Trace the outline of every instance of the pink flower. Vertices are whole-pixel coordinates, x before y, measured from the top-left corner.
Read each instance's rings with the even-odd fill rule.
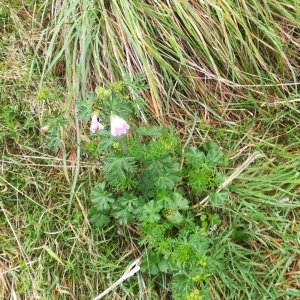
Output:
[[[90,132],[94,133],[95,131],[104,129],[104,126],[98,121],[98,117],[95,113],[92,117],[91,122],[90,128]]]
[[[111,118],[111,135],[114,136],[120,136],[127,133],[127,131],[130,127],[126,121],[119,117],[115,115],[112,115]]]

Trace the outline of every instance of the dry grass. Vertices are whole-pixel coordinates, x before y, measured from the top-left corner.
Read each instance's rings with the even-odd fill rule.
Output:
[[[150,86],[150,92],[144,95],[150,110],[158,120],[162,121],[178,119],[183,122],[192,119],[196,112],[208,122],[218,118],[222,120],[238,121],[260,110],[260,103],[273,103],[279,100],[291,100],[295,95],[299,69],[297,57],[299,50],[298,15],[300,9],[288,2],[282,3],[278,1],[271,4],[263,3],[254,0],[237,2],[220,1],[216,4],[194,1],[187,2],[171,1],[150,1],[144,2],[120,1],[73,1],[71,5],[66,1],[57,1],[53,6],[50,26],[45,29],[40,45],[45,57],[42,74],[46,74],[54,68],[68,80],[74,80],[89,90],[96,85],[118,80],[127,73],[133,78],[138,71],[144,73]],[[75,70],[79,70],[79,76],[74,77]]]

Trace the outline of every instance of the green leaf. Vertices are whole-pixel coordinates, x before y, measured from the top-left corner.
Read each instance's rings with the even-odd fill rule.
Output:
[[[171,223],[175,225],[179,225],[180,224],[183,222],[184,218],[180,212],[178,211],[172,211],[171,213],[166,216],[166,219]]]
[[[134,138],[132,139],[131,139],[127,146],[127,150],[126,148],[127,154],[129,156],[134,157],[139,161],[143,161],[145,156],[145,148],[143,144],[138,139]]]
[[[216,172],[214,180],[215,184],[218,185],[222,184],[225,180],[226,179],[226,175],[221,173],[222,172]]]
[[[187,175],[188,183],[192,190],[195,194],[200,195],[208,190],[213,183],[213,174],[212,170],[205,168],[203,169],[193,170],[189,170]]]
[[[209,198],[212,204],[215,205],[223,205],[227,202],[228,198],[228,191],[225,190],[225,191],[218,192],[214,192],[209,195]]]
[[[201,226],[203,229],[207,229],[209,224],[208,223],[208,218],[207,214],[201,214],[200,219]]]
[[[184,271],[180,269],[173,275],[172,282],[172,295],[173,299],[177,300],[181,299],[185,299],[188,292],[190,290],[193,288],[194,284],[190,275]]]
[[[184,156],[185,156],[186,163],[194,169],[197,168],[201,168],[205,163],[205,154],[195,147],[191,147],[186,151]]]
[[[163,207],[166,209],[174,211],[177,210],[188,210],[189,208],[189,203],[187,199],[183,197],[180,193],[176,192],[171,193],[173,194],[168,193],[167,195],[161,194],[163,195],[158,195],[157,201],[161,201],[163,203]]]
[[[234,242],[239,243],[243,243],[248,242],[249,238],[250,240],[250,236],[249,234],[246,230],[242,229],[238,228],[240,229],[234,229],[231,234],[231,236]]]
[[[141,204],[138,198],[132,194],[126,194],[121,197],[117,199],[117,200],[112,206],[112,211],[113,209],[112,215],[118,220],[121,225],[126,225],[133,222],[135,220],[135,216],[138,206]]]
[[[184,241],[182,242],[177,244],[175,248],[174,246],[174,251],[172,254],[172,258],[175,263],[177,266],[181,266],[189,260],[192,255],[193,257],[193,251],[192,247],[190,243],[186,241],[185,243]]]
[[[105,89],[99,86],[96,86],[95,91],[96,94],[98,99],[102,100],[107,99],[111,96],[111,91],[107,89]]]
[[[182,178],[180,172],[179,164],[171,157],[164,156],[150,163],[142,172],[141,185],[140,189],[146,196],[153,195],[153,191],[162,190],[171,190],[174,188],[175,184],[179,182]]]
[[[51,131],[48,132],[47,137],[45,143],[47,148],[53,152],[55,153],[58,151],[61,139],[60,134],[60,128],[58,127],[54,127],[56,128],[52,128]]]
[[[111,136],[109,132],[105,130],[100,130],[102,131],[98,132],[97,131],[98,135],[101,135],[101,139],[98,144],[97,151],[100,154],[102,154],[107,150],[111,149],[116,141],[116,138]]]
[[[198,259],[197,256],[197,255],[201,255],[202,256],[205,254],[209,247],[211,241],[210,240],[205,233],[201,234],[199,229],[197,225],[193,233],[189,232],[187,243],[192,247],[193,257],[191,257],[191,260]],[[183,238],[184,242],[186,240],[186,236],[184,236]]]
[[[172,196],[173,202],[173,207],[180,210],[185,210],[189,209],[189,203],[187,199],[183,197],[180,193],[174,192]]]
[[[162,135],[162,128],[157,126],[140,126],[136,131],[139,136],[145,136],[158,137]]]
[[[166,235],[167,231],[172,227],[169,223],[165,222],[161,224],[157,223],[156,222],[152,223],[146,221],[140,226],[139,230],[141,233],[143,237],[145,242],[146,242],[150,245],[156,245],[161,243],[161,241],[166,241],[167,239]]]
[[[61,130],[63,126],[67,124],[67,122],[64,118],[63,114],[65,113],[63,112],[56,112],[51,115],[51,116],[46,118],[43,123],[44,123],[47,128],[46,134],[46,138],[45,143],[47,148],[53,152],[55,153],[58,151],[61,141]]]
[[[97,183],[93,188],[91,192],[91,201],[92,201],[94,205],[93,207],[99,211],[106,211],[110,209],[111,205],[115,200],[112,196],[111,194],[106,191],[105,190],[105,183],[101,182],[103,183]]]
[[[219,226],[222,222],[219,215],[218,214],[214,214],[209,217],[209,218],[211,225],[212,226],[216,225]]]
[[[117,201],[121,207],[125,210],[129,212],[133,212],[139,205],[140,204],[139,201],[138,197],[137,197],[132,194],[126,194],[119,198],[118,199]]]
[[[172,252],[173,237],[165,237],[165,236],[158,241],[157,242],[157,247],[155,244],[155,247],[158,253],[162,254],[165,259],[168,259],[170,256]],[[153,246],[153,243],[152,244]]]
[[[78,116],[80,120],[85,119],[83,120],[87,120],[91,118],[93,111],[94,100],[92,96],[90,94],[89,97],[85,100],[78,100],[76,103],[77,116]]]
[[[116,210],[112,212],[113,217],[115,217],[118,221],[120,225],[126,225],[131,223],[135,220],[134,219],[133,215],[128,212],[128,211],[120,209],[121,210]]]
[[[219,149],[218,145],[214,142],[213,141],[209,141],[204,143],[203,142],[202,147],[206,154],[210,152],[213,152]]]
[[[153,275],[155,275],[159,273],[160,272],[167,273],[170,269],[170,265],[168,261],[169,260],[164,259],[162,255],[148,249],[147,253],[143,253],[143,261],[141,265],[141,271],[143,272],[147,272]]]
[[[114,173],[114,172],[118,173],[118,172],[122,173],[123,171],[130,172],[134,173],[136,170],[136,163],[134,158],[132,157],[125,157],[127,156],[122,157],[114,155],[110,155],[112,156],[107,156],[104,161],[104,172],[109,173]]]
[[[141,266],[141,271],[145,273],[149,273],[153,275],[157,275],[159,273],[159,269],[158,265],[161,259],[160,255],[151,251],[150,251],[146,254],[145,252],[143,255],[143,260]]]
[[[115,187],[117,186],[122,182],[131,174],[128,173],[135,173],[136,171],[136,163],[135,158],[131,157],[122,157],[114,155],[110,155],[112,156],[107,156],[104,161],[104,165],[103,168],[107,181],[110,185]]]
[[[225,155],[214,142],[208,142],[203,145],[204,150],[207,152],[206,157],[206,163],[209,167],[213,168],[216,167],[225,166],[228,164],[228,160],[226,156]]]
[[[167,260],[163,259],[161,259],[157,264],[159,270],[164,273],[167,273],[169,269],[169,264]]]
[[[143,206],[143,209],[141,214],[139,217],[140,220],[145,222],[152,223],[159,221],[161,218],[160,211],[163,207],[161,203],[155,202],[154,200],[150,200],[148,203]]]
[[[166,190],[171,190],[173,189],[175,185],[178,180],[178,177],[173,175],[172,177],[170,174],[168,174],[164,175],[162,174],[156,177],[156,184],[157,188],[163,190],[168,189]]]
[[[109,224],[110,222],[110,218],[107,216],[103,214],[98,214],[100,213],[92,215],[89,219],[92,224],[96,227],[102,228],[103,227]]]

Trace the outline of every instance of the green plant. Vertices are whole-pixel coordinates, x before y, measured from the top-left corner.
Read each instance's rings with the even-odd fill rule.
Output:
[[[89,120],[95,110],[97,111],[100,109],[99,113],[104,122],[108,122],[110,117],[111,113],[127,118],[131,117],[134,115],[140,118],[144,111],[145,105],[144,101],[139,97],[139,93],[144,90],[148,89],[148,86],[145,82],[144,76],[139,72],[132,81],[129,76],[123,76],[122,80],[110,84],[105,88],[96,85],[95,91],[91,91],[87,94],[86,99],[77,99],[77,111],[80,119]],[[135,97],[131,98],[129,95],[131,90],[135,92]]]
[[[106,130],[101,130],[96,138],[100,137],[99,146],[95,152],[102,156],[103,166],[103,172],[101,177],[91,190],[91,199],[92,205],[89,215],[91,223],[96,227],[104,228],[113,224],[120,226],[130,225],[135,227],[138,233],[137,240],[144,247],[142,271],[152,276],[162,273],[172,275],[171,290],[174,299],[181,299],[191,293],[194,288],[200,288],[202,295],[206,290],[206,281],[215,271],[214,262],[208,255],[211,242],[212,227],[220,225],[221,221],[217,214],[208,213],[199,217],[198,212],[191,208],[197,199],[213,192],[219,183],[221,177],[220,167],[227,165],[227,158],[215,143],[211,142],[204,143],[200,148],[192,147],[183,152],[181,148],[180,139],[174,128],[154,126],[148,127],[144,126],[136,127],[132,126],[130,134],[112,138]]]

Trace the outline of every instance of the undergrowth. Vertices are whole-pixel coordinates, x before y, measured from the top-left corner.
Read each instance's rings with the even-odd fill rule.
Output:
[[[299,89],[299,6],[297,1],[219,1],[212,3],[201,1],[28,1],[17,0],[9,2],[0,1],[0,147],[2,156],[0,174],[0,299],[91,299],[113,284],[135,258],[142,257],[141,270],[110,293],[106,299],[268,299],[299,299],[300,224],[299,220],[300,170]],[[126,120],[131,127],[126,135],[112,137],[109,130],[111,112]],[[94,113],[106,128],[93,134],[89,132],[90,119]],[[238,173],[250,154],[258,152],[262,155]]]

